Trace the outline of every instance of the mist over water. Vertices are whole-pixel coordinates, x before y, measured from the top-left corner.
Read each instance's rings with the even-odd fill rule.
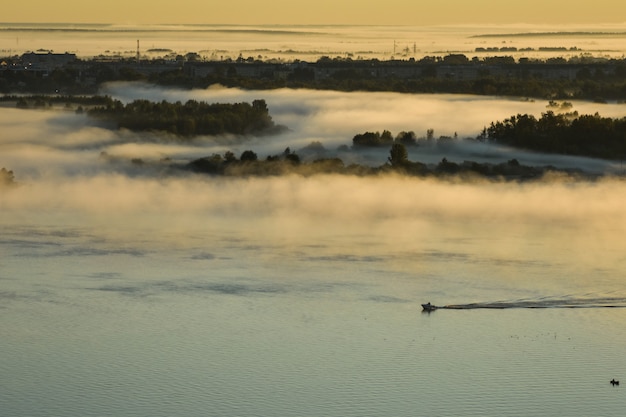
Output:
[[[174,168],[170,165],[229,150],[237,155],[250,148],[262,158],[290,148],[308,158],[340,156],[344,161],[376,165],[386,163],[388,149],[363,152],[338,150],[339,145],[351,145],[351,136],[367,131],[415,131],[419,137],[432,127],[437,135],[473,137],[488,123],[519,113],[542,114],[545,103],[483,97],[443,95],[404,95],[388,93],[345,93],[302,90],[247,91],[217,87],[189,91],[158,88],[143,84],[111,84],[102,92],[127,102],[142,97],[150,100],[228,102],[265,99],[275,122],[289,127],[289,132],[277,136],[177,139],[158,134],[108,130],[94,124],[87,116],[65,111],[38,111],[1,108],[0,119],[5,133],[0,141],[0,165],[13,170],[20,187],[2,191],[3,226],[24,223],[103,228],[98,233],[122,235],[121,240],[145,232],[147,241],[164,245],[172,239],[185,247],[196,243],[185,236],[194,233],[229,233],[242,239],[253,238],[273,244],[292,242],[297,245],[338,237],[370,236],[374,244],[357,249],[371,255],[397,246],[408,252],[424,250],[424,237],[473,238],[497,253],[501,236],[514,236],[520,247],[506,247],[507,257],[525,257],[530,249],[533,257],[563,259],[563,263],[594,263],[607,257],[606,265],[621,264],[626,217],[622,211],[623,181],[617,178],[584,183],[557,177],[524,184],[490,182],[456,183],[427,179],[387,176],[379,178],[324,175],[310,177],[224,178],[196,175]],[[436,164],[443,158],[460,163],[466,160],[499,163],[516,157],[522,164],[560,166],[602,173],[620,170],[620,165],[609,161],[529,153],[473,142],[458,141],[458,145],[410,147],[410,160]],[[604,116],[622,117],[625,105],[575,102],[573,108],[583,114],[599,111]],[[322,155],[301,151],[310,142],[320,142],[325,150]],[[523,243],[526,235],[532,243],[541,242],[537,247]],[[144,165],[133,164],[132,158],[144,160]]]
[[[619,348],[626,341],[625,308],[597,308],[624,303],[623,272],[626,266],[626,214],[623,209],[624,181],[617,177],[585,182],[559,175],[528,183],[489,181],[460,182],[397,176],[363,177],[330,175],[229,178],[197,175],[170,166],[219,152],[253,150],[262,158],[289,148],[311,159],[301,148],[317,140],[327,149],[324,155],[376,166],[387,160],[388,149],[365,152],[337,150],[356,134],[370,130],[413,131],[420,137],[431,127],[439,135],[474,137],[488,123],[519,113],[542,114],[547,103],[485,97],[322,92],[305,90],[247,91],[217,87],[189,91],[157,88],[143,84],[110,84],[103,92],[126,102],[138,98],[177,101],[237,102],[265,98],[274,121],[291,129],[283,135],[256,137],[204,137],[185,142],[157,134],[108,130],[71,111],[40,111],[0,108],[0,166],[14,171],[18,187],[0,188],[0,306],[2,313],[0,408],[15,416],[153,415],[243,415],[411,415],[420,414],[449,415],[620,415],[626,401],[607,381],[623,376],[626,363]],[[460,143],[451,147],[409,148],[409,159],[429,163],[470,160],[500,163],[516,157],[523,164],[547,164],[605,172],[620,171],[619,163],[530,153],[475,143]],[[624,117],[625,105],[574,102],[574,111]],[[460,307],[420,315],[420,302]],[[587,308],[535,308],[581,306]]]
[[[336,149],[342,145],[351,146],[354,135],[368,131],[390,130],[394,135],[402,131],[414,131],[418,137],[425,137],[427,129],[433,129],[436,138],[443,136],[463,138],[474,138],[492,122],[501,120],[520,113],[532,114],[539,118],[547,109],[547,102],[465,95],[406,95],[395,93],[346,93],[326,91],[298,90],[251,91],[215,86],[208,89],[190,91],[170,89],[165,90],[144,84],[118,83],[106,86],[102,92],[125,102],[144,97],[151,100],[185,101],[189,99],[211,102],[229,102],[252,101],[259,98],[265,99],[275,123],[287,126],[291,131],[278,137],[253,139],[243,144],[229,139],[220,141],[221,149],[229,148],[237,153],[250,148],[261,155],[281,153],[287,146],[296,151],[314,142],[321,142],[328,152],[324,156],[337,156]],[[409,158],[414,161],[437,164],[443,157],[458,162],[466,160],[499,163],[514,158],[527,165],[549,165],[585,169],[597,173],[620,168],[609,162],[586,158],[545,155],[516,151],[475,143],[470,146],[462,143],[449,147],[423,147],[409,149]],[[581,114],[600,114],[605,117],[622,117],[626,112],[626,104],[603,104],[584,102],[574,102],[574,109]],[[339,155],[345,161],[379,166],[387,161],[388,149],[376,152],[370,151]]]

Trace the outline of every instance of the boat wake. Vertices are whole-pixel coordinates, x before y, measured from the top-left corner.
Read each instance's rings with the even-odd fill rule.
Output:
[[[518,300],[490,302],[483,302],[464,304],[456,304],[437,307],[439,309],[452,309],[459,310],[482,309],[500,309],[523,308],[535,309],[552,308],[626,308],[626,298],[622,297],[602,297],[600,298],[564,298],[552,299],[530,300]]]

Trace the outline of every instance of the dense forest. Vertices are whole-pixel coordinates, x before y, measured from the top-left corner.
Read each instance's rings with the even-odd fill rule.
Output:
[[[264,100],[254,100],[252,104],[243,102],[231,104],[216,103],[212,104],[190,100],[185,103],[178,102],[172,103],[166,101],[156,102],[145,100],[136,100],[125,105],[121,101],[112,100],[104,106],[94,106],[87,111],[88,116],[115,123],[117,127],[137,131],[162,131],[185,137],[189,137],[197,135],[211,135],[234,134],[239,135],[273,133],[278,132],[285,128],[274,124]]]

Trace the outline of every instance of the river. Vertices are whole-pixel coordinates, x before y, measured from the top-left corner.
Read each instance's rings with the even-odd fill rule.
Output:
[[[106,91],[121,100],[137,96],[241,99],[266,97],[273,119],[292,128],[285,136],[231,142],[207,138],[187,144],[100,128],[74,112],[1,109],[0,165],[14,171],[18,187],[0,189],[0,414],[8,416],[351,416],[410,415],[467,416],[556,416],[621,415],[626,405],[623,387],[610,385],[610,379],[626,380],[626,325],[624,182],[619,178],[585,182],[560,177],[522,184],[494,181],[461,182],[395,177],[360,177],[327,175],[256,178],[215,178],[137,166],[130,158],[181,160],[228,149],[254,149],[262,155],[318,140],[331,152],[355,134],[370,129],[458,131],[462,135],[476,134],[489,121],[521,111],[542,112],[546,103],[490,98],[298,91],[254,92],[226,89],[187,92],[116,83]],[[447,158],[460,162],[469,156],[498,162],[514,156],[526,161],[587,165],[601,171],[618,169],[608,161],[560,158],[479,146],[409,151],[410,160]],[[603,115],[624,115],[623,105],[574,103],[581,112],[599,105]],[[452,307],[422,314],[420,303],[427,302]],[[354,158],[382,164],[384,152]],[[110,164],[98,156],[104,151],[121,159]],[[358,115],[354,103],[366,103]]]

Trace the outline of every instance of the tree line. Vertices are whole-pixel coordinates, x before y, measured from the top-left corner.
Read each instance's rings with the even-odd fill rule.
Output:
[[[233,134],[237,135],[279,133],[287,128],[274,123],[264,99],[255,100],[251,103],[244,102],[236,103],[208,103],[203,101],[189,100],[184,103],[163,101],[157,102],[141,99],[125,104],[108,96],[36,95],[24,96],[6,95],[0,97],[0,102],[15,102],[16,108],[29,109],[65,108],[113,124],[116,128],[134,131],[161,131],[184,137],[203,135],[214,135]]]
[[[288,148],[281,154],[268,156],[261,160],[253,150],[243,151],[238,159],[234,152],[228,151],[223,154],[215,154],[194,160],[183,166],[177,167],[198,173],[222,176],[274,176],[292,174],[304,175],[335,174],[365,176],[391,174],[444,178],[451,177],[474,178],[490,178],[512,180],[526,180],[539,179],[549,171],[560,171],[553,167],[535,167],[522,165],[515,159],[497,164],[466,161],[460,164],[448,160],[444,158],[437,164],[429,165],[416,161],[409,161],[407,147],[400,143],[393,143],[390,148],[387,160],[384,164],[376,167],[357,164],[346,165],[341,158],[319,158],[309,162],[303,162],[297,154]],[[582,174],[581,172],[563,171],[569,174]]]
[[[602,117],[597,113],[593,115],[580,115],[576,112],[557,114],[552,111],[546,111],[538,120],[534,115],[524,114],[515,115],[503,121],[493,122],[479,135],[478,139],[536,151],[612,159],[623,159],[626,155],[626,118],[612,118]]]
[[[418,146],[425,143],[431,143],[435,140],[434,129],[427,129],[426,136],[420,137],[418,138],[414,131],[401,131],[394,136],[389,130],[378,131],[372,132],[370,131],[358,134],[353,137],[352,142],[354,147],[387,147],[394,144],[401,144],[407,146]],[[439,143],[458,138],[456,132],[453,137],[447,136],[440,136],[438,139]]]
[[[476,138],[469,139],[501,144],[517,148],[547,153],[553,153],[618,160],[626,158],[626,118],[615,118],[603,117],[598,114],[579,115],[576,111],[559,113],[549,110],[538,118],[530,114],[516,114],[502,121],[491,122]],[[417,146],[435,143],[441,144],[453,141],[458,137],[442,136],[435,140],[433,129],[428,129],[425,137],[417,138],[413,131],[408,132],[402,131],[395,136],[388,130],[361,133],[354,136],[352,141],[355,148],[364,147],[392,147],[400,144],[406,146]],[[572,107],[570,102],[558,103],[550,100],[549,108],[568,111]]]
[[[255,100],[251,103],[209,103],[190,100],[184,103],[178,102],[136,100],[126,105],[107,96],[3,96],[0,101],[16,101],[18,108],[42,108],[63,103],[69,108],[78,103],[77,113],[85,111],[82,106],[87,106],[87,115],[112,123],[117,127],[137,131],[162,131],[183,137],[230,134],[241,135],[272,133],[280,133],[288,128],[277,125],[272,120],[265,100]],[[593,115],[580,115],[576,112],[568,112],[572,107],[571,103],[551,100],[548,106],[549,110],[537,118],[530,114],[518,114],[504,120],[492,122],[475,139],[536,151],[612,159],[622,159],[626,157],[626,118],[612,118],[602,117],[597,113]],[[408,146],[417,146],[434,141],[434,130],[428,129],[425,137],[417,138],[414,131],[401,131],[395,136],[388,130],[355,134],[352,140],[353,147],[387,147],[397,144]],[[456,132],[453,137],[443,136],[438,139],[439,143],[456,139]]]
[[[324,78],[316,78],[310,69],[294,69],[284,78],[272,76],[256,77],[240,74],[235,69],[203,76],[194,76],[181,70],[176,70],[139,77],[151,83],[159,85],[203,89],[217,84],[233,88],[256,90],[287,88],[301,88],[351,92],[355,91],[408,93],[413,94],[465,94],[528,97],[546,99],[575,99],[599,101],[616,100],[626,100],[626,70],[620,70],[617,75],[582,68],[574,79],[560,78],[549,78],[521,71],[519,75],[501,75],[492,73],[486,68],[476,78],[460,79],[450,74],[437,74],[435,66],[424,67],[418,75],[406,78],[392,75],[377,77],[371,71],[357,68],[337,71]],[[513,64],[520,67],[525,64]]]
[[[64,106],[71,109],[73,105],[84,106],[103,106],[111,103],[111,98],[107,96],[97,95],[42,95],[4,95],[0,96],[0,102],[9,103],[15,102],[17,108],[27,109],[30,108],[38,108],[43,109],[55,106]]]
[[[125,105],[117,100],[112,100],[104,106],[94,106],[87,111],[88,115],[102,120],[115,123],[117,127],[137,131],[162,131],[185,137],[189,137],[197,135],[211,135],[234,134],[238,135],[259,134],[279,131],[284,128],[276,125],[269,114],[265,100],[254,100],[251,104],[245,102],[229,104],[225,103],[214,103],[210,104],[202,101],[190,100],[184,103],[178,102],[173,103],[165,101],[153,102],[144,99],[134,101]]]

